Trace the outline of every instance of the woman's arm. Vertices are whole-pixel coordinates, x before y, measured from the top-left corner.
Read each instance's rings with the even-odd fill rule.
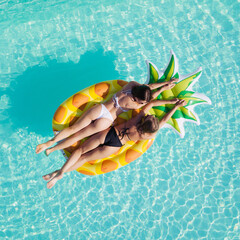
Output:
[[[186,105],[186,101],[184,100],[178,100],[176,104],[173,109],[172,109],[166,114],[164,116],[159,122],[159,129],[169,120],[178,108]]]
[[[167,104],[176,104],[178,100],[179,99],[174,99],[170,100],[153,100],[144,106],[141,111],[142,112],[145,114],[143,115],[147,114],[152,107],[159,106]]]
[[[167,82],[161,82],[159,83],[154,83],[148,84],[149,88],[152,90],[159,88],[167,84],[165,83]]]
[[[152,91],[153,90],[156,89],[165,85],[168,83],[174,83],[178,81],[180,79],[176,78],[172,78],[171,80],[166,82],[154,83],[148,84],[148,85]]]
[[[167,104],[176,104],[177,103],[179,99],[175,98],[176,99],[168,100],[153,100],[151,101],[152,105],[152,107],[159,106]]]
[[[156,91],[152,93],[152,98],[154,99],[162,92],[166,90],[170,89],[174,87],[176,82],[179,80],[175,78],[172,78],[171,80],[167,82],[157,83],[149,84],[155,86],[152,88],[149,86],[151,89],[155,89],[161,87],[161,88]]]

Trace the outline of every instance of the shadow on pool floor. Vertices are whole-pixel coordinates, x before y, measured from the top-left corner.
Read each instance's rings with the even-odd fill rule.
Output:
[[[72,62],[64,63],[59,63],[55,60],[50,60],[49,56],[45,57],[46,66],[35,66],[28,69],[20,76],[17,77],[9,89],[5,92],[10,98],[11,106],[8,110],[9,116],[13,122],[13,127],[15,128],[28,127],[30,132],[35,132],[44,136],[52,133],[51,124],[54,113],[60,104],[66,99],[75,93],[91,85],[102,81],[114,79],[124,79],[124,76],[120,76],[118,72],[115,69],[114,61],[116,60],[116,57],[112,51],[106,52],[100,47],[95,51],[90,51],[81,56],[80,61],[76,64]]]

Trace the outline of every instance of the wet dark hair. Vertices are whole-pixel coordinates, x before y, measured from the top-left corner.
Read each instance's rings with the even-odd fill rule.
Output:
[[[136,101],[136,98],[140,100],[142,100],[148,102],[152,99],[152,93],[150,87],[146,85],[142,85],[138,86],[134,86],[131,91],[132,94],[135,101]]]
[[[156,132],[159,128],[159,121],[157,117],[152,116],[152,117],[146,120],[145,119],[146,117],[143,118],[141,122],[137,125],[137,130],[140,134],[147,133],[152,133]]]

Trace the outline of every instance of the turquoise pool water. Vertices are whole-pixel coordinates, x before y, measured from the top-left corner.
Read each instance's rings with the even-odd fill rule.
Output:
[[[240,239],[240,224],[239,220],[240,202],[240,149],[240,117],[239,112],[240,46],[240,2],[236,0],[166,1],[124,0],[118,3],[112,0],[94,1],[52,1],[9,1],[0,1],[0,78],[0,154],[1,158],[0,205],[0,239],[130,239]],[[143,60],[148,59],[153,62],[161,69],[166,66],[171,48],[179,59],[180,74],[187,74],[199,67],[203,66],[203,74],[193,89],[208,96],[212,101],[212,105],[202,105],[195,108],[201,122],[200,127],[190,123],[185,124],[186,135],[182,140],[172,130],[164,129],[160,131],[154,144],[142,157],[125,167],[113,172],[103,175],[91,177],[74,172],[65,176],[52,190],[48,190],[41,176],[61,166],[65,160],[59,151],[48,158],[44,154],[36,155],[35,150],[36,145],[52,137],[51,124],[52,116],[60,103],[72,94],[93,83],[111,79],[136,80],[143,83],[147,76],[147,69]]]

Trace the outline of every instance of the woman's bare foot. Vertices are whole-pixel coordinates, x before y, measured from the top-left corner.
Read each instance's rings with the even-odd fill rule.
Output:
[[[51,149],[46,149],[45,151],[45,155],[48,156],[49,156],[50,153],[52,153],[52,149],[50,148]]]
[[[38,154],[50,147],[52,145],[51,141],[48,141],[48,142],[41,144],[39,144],[36,148],[36,153]]]
[[[57,175],[55,174],[57,174],[59,170],[57,170],[53,172],[45,175],[41,177],[43,178],[43,179],[47,181],[51,179],[55,176]]]
[[[55,185],[57,181],[61,179],[63,176],[63,172],[62,174],[61,170],[58,170],[57,174],[47,183],[47,188],[50,189]]]

